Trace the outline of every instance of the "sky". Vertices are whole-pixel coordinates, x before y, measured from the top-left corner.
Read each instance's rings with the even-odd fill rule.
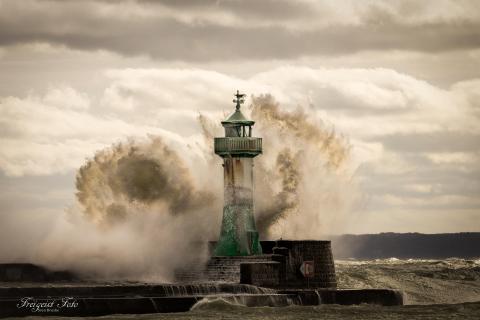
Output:
[[[352,171],[365,201],[356,211],[357,220],[345,233],[408,232],[438,233],[443,232],[480,231],[480,2],[475,0],[331,1],[302,0],[186,1],[67,1],[0,0],[0,228],[17,228],[20,222],[34,224],[54,219],[75,202],[75,176],[78,168],[97,151],[126,139],[154,135],[168,135],[179,141],[194,139],[202,134],[198,113],[220,119],[232,110],[233,93],[238,89],[247,94],[247,106],[252,95],[271,94],[287,112],[303,107],[312,118],[321,119],[351,143]],[[28,232],[48,232],[33,229]]]

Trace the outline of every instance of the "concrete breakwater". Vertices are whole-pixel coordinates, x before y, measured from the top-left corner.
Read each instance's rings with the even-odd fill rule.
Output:
[[[403,304],[403,295],[396,290],[382,289],[349,289],[337,290],[335,270],[330,242],[310,240],[304,241],[276,240],[278,241],[262,242],[263,254],[246,256],[212,256],[207,263],[194,266],[185,266],[185,270],[178,270],[176,284],[126,283],[93,283],[83,282],[69,272],[55,273],[30,264],[12,264],[0,265],[0,281],[6,281],[0,288],[0,316],[50,315],[91,316],[126,313],[138,314],[143,313],[178,312],[187,311],[199,303],[206,303],[212,299],[222,299],[230,303],[248,306],[286,306],[290,305],[353,304],[367,303],[390,306]]]
[[[77,316],[96,316],[112,314],[134,314],[188,311],[197,304],[214,299],[222,299],[235,304],[253,307],[259,307],[264,306],[277,307],[292,305],[351,304],[372,303],[382,305],[398,305],[403,303],[401,294],[393,290],[378,289],[356,290],[337,290],[323,289],[315,290],[301,289],[277,290],[241,284],[218,283],[188,284],[183,285],[167,284],[82,284],[64,283],[62,284],[12,285],[0,287],[0,317],[38,315]]]

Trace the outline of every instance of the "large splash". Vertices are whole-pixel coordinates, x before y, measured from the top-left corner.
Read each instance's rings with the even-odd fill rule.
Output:
[[[116,261],[116,267],[107,267],[109,277],[118,274],[127,276],[152,273],[159,274],[160,279],[171,279],[173,269],[206,257],[206,249],[198,244],[217,239],[221,218],[222,195],[221,160],[211,151],[212,137],[221,134],[220,119],[212,119],[200,114],[199,121],[203,130],[203,138],[198,141],[204,162],[199,165],[190,152],[181,153],[162,137],[150,137],[146,139],[132,139],[99,151],[80,168],[77,175],[77,197],[84,217],[97,226],[94,238],[100,243],[95,250],[84,249],[85,256],[82,260],[91,270],[98,266],[98,259]],[[354,199],[355,189],[347,170],[350,150],[348,141],[334,132],[333,125],[329,127],[300,107],[293,111],[287,111],[269,95],[252,97],[251,116],[256,122],[254,129],[255,135],[264,138],[264,154],[255,159],[255,193],[256,217],[259,231],[262,238],[318,239],[328,234],[341,232]]]
[[[76,181],[78,201],[83,205],[85,214],[95,222],[103,226],[109,226],[119,221],[125,220],[127,216],[155,208],[169,215],[191,214],[196,211],[207,209],[216,199],[211,190],[200,190],[196,188],[189,168],[187,168],[181,157],[159,137],[151,137],[142,141],[131,140],[124,143],[119,143],[107,149],[97,152],[94,157],[79,169]]]
[[[343,137],[335,133],[333,127],[329,128],[321,121],[315,117],[313,111],[310,117],[306,114],[305,110],[299,107],[292,112],[281,111],[280,105],[271,95],[263,95],[256,97],[252,97],[252,116],[257,122],[261,130],[267,130],[276,134],[274,136],[266,137],[266,143],[268,138],[278,139],[279,138],[286,142],[284,139],[293,140],[301,145],[301,147],[313,147],[317,151],[317,156],[331,168],[336,169],[340,168],[348,160],[350,147],[347,140]]]
[[[347,224],[347,216],[355,200],[356,191],[349,171],[350,147],[348,140],[337,134],[332,126],[328,126],[315,116],[315,111],[298,107],[292,111],[287,111],[270,95],[252,97],[251,114],[256,121],[256,130],[264,139],[264,155],[259,158],[257,172],[256,191],[257,217],[260,232],[272,238],[286,237],[294,239],[302,239],[309,238],[318,239],[326,235],[341,231]]]
[[[78,206],[70,209],[67,214],[58,221],[39,249],[40,255],[33,261],[57,269],[70,269],[97,278],[142,280],[166,282],[174,280],[174,271],[179,267],[203,262],[207,257],[207,243],[219,229],[216,213],[221,209],[219,193],[211,182],[208,188],[200,182],[199,173],[207,171],[202,157],[189,146],[184,147],[184,157],[180,156],[182,148],[175,148],[179,141],[170,141],[163,137],[151,137],[129,140],[99,151],[78,170],[76,182]]]

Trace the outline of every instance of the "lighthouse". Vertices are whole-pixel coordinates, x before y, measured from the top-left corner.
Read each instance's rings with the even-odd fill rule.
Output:
[[[245,94],[240,94],[238,90],[233,101],[236,105],[235,110],[227,119],[221,122],[225,132],[225,137],[214,137],[214,152],[223,159],[224,179],[224,202],[222,223],[220,237],[214,252],[214,256],[243,256],[261,254],[262,252],[255,223],[253,195],[254,190],[253,171],[253,158],[262,153],[262,138],[252,137],[252,129],[254,121],[247,119],[240,110],[245,98]]]

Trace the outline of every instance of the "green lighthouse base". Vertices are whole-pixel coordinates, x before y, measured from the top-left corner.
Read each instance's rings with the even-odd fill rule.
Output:
[[[262,250],[259,239],[259,235],[256,229],[253,214],[253,206],[249,205],[226,205],[224,208],[222,226],[220,238],[214,251],[214,256],[240,256],[257,255],[262,254]]]

